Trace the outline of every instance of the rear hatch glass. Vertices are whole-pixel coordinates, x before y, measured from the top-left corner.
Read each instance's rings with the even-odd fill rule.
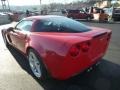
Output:
[[[90,28],[83,24],[77,21],[64,17],[51,17],[49,18],[48,18],[40,20],[37,21],[35,27],[36,32],[63,32],[66,33],[64,32],[68,33],[72,33],[85,32],[90,31]]]

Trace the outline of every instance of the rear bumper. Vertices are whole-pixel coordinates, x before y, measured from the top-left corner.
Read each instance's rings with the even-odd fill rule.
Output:
[[[81,72],[85,71],[87,69],[98,62],[98,61],[102,60],[101,59],[104,55],[105,54],[101,54],[99,55],[92,60],[87,57],[83,55],[82,57],[77,57],[76,59],[72,59],[68,58],[65,60],[64,61],[60,67],[59,70],[55,71],[54,70],[54,74],[52,76],[57,79],[60,80],[62,80],[69,79],[69,78],[78,74]]]

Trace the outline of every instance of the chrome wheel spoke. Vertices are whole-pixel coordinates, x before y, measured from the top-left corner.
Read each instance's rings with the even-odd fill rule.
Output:
[[[37,78],[41,77],[41,74],[40,63],[38,59],[34,53],[32,52],[30,52],[28,57],[30,66],[32,71],[36,77],[39,77]]]

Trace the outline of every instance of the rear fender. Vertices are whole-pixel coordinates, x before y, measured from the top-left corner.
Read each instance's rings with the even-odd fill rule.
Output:
[[[26,43],[26,47],[25,45],[26,51],[25,49],[26,52],[25,53],[27,54],[30,48],[34,49],[41,57],[45,57],[45,51],[43,47],[36,43],[34,43],[30,41],[31,42]]]

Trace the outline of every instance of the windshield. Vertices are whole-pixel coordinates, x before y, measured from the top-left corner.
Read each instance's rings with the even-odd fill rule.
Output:
[[[64,17],[50,17],[52,18],[48,18],[43,20],[38,20],[36,23],[35,28],[36,32],[67,32],[72,33],[81,32],[85,32],[90,30],[90,28],[89,28],[85,25],[77,21]]]

